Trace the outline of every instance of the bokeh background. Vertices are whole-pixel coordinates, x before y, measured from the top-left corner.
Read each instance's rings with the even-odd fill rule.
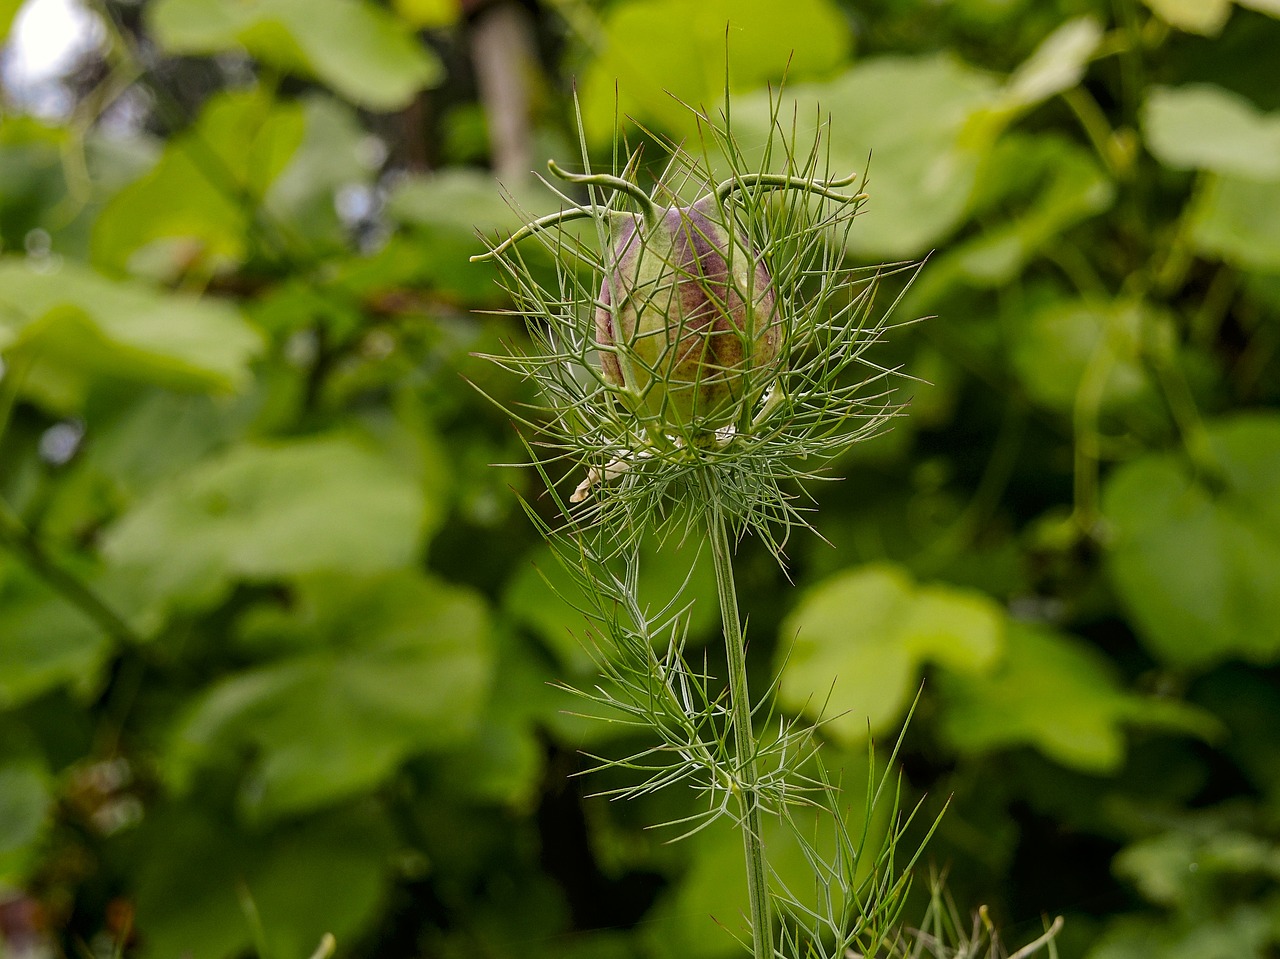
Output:
[[[572,611],[538,576],[548,557],[517,502],[538,492],[515,431],[481,391],[509,404],[529,398],[525,386],[474,355],[522,342],[490,266],[466,259],[519,222],[497,185],[533,213],[560,203],[530,172],[581,157],[571,95],[578,92],[587,149],[608,163],[616,111],[655,176],[666,139],[695,141],[690,104],[718,108],[727,38],[732,92],[748,143],[784,74],[802,128],[828,113],[833,167],[869,171],[870,202],[848,250],[850,266],[929,258],[893,314],[905,322],[876,358],[917,378],[896,383],[908,415],[831,466],[838,481],[814,489],[817,536],[793,537],[786,574],[756,544],[743,545],[738,569],[760,691],[780,669],[784,709],[803,712],[830,692],[826,747],[852,784],[865,776],[868,727],[885,754],[923,682],[902,755],[905,798],[946,814],[925,856],[964,914],[985,904],[1010,941],[1034,938],[1047,916],[1066,916],[1058,954],[1089,959],[1243,959],[1278,955],[1280,919],[1280,4],[1270,0],[179,0],[2,0],[0,11],[0,506],[0,956],[299,959],[333,932],[340,957],[717,959],[738,949],[728,932],[742,911],[738,838],[713,829],[678,844],[646,825],[682,814],[687,796],[620,804],[592,797],[582,750],[616,756],[637,742],[568,714],[574,702],[552,684],[592,680]],[[690,573],[693,636],[716,671],[714,581],[689,549],[653,557],[645,595],[670,596]]]

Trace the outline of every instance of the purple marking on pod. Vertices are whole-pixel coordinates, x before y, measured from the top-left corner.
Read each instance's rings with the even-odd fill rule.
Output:
[[[712,216],[716,212],[715,197],[708,196],[687,207],[669,207],[653,223],[636,216],[624,221],[615,239],[609,273],[604,280],[595,314],[595,329],[603,373],[608,383],[629,388],[637,397],[637,412],[679,432],[687,428],[714,429],[737,420],[743,402],[755,402],[772,376],[780,346],[781,330],[772,279],[760,258]]]

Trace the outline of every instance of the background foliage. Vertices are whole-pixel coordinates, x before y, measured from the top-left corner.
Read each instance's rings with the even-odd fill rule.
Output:
[[[871,203],[848,252],[855,264],[932,255],[897,315],[935,317],[900,332],[880,360],[915,374],[910,415],[832,468],[844,480],[815,490],[824,541],[795,538],[788,577],[750,546],[739,557],[757,682],[779,669],[785,707],[839,713],[827,745],[856,783],[866,735],[892,736],[923,679],[905,754],[909,790],[953,803],[930,850],[963,909],[986,903],[1013,939],[1034,936],[1044,913],[1068,916],[1060,954],[1098,959],[1273,956],[1280,940],[1280,246],[1280,6],[1272,0],[733,0],[549,0],[525,9],[435,0],[105,0],[95,6],[95,43],[60,87],[4,90],[0,157],[0,953],[222,957],[305,957],[328,930],[347,956],[720,957],[737,948],[721,928],[740,913],[737,835],[712,831],[675,846],[642,825],[679,815],[677,796],[640,808],[584,798],[579,750],[622,753],[628,744],[571,716],[552,682],[590,675],[570,630],[577,621],[537,574],[550,566],[510,487],[537,499],[523,453],[513,430],[465,381],[512,403],[524,387],[472,357],[524,334],[503,316],[493,267],[465,263],[487,235],[519,224],[485,168],[506,149],[485,123],[512,114],[511,98],[486,84],[485,23],[515,13],[529,165],[575,156],[569,89],[579,90],[589,145],[607,159],[617,100],[633,137],[697,135],[686,103],[718,101],[727,21],[737,130],[745,147],[763,141],[768,85],[787,75],[799,127],[831,114],[833,169],[870,169]],[[705,641],[716,625],[711,571],[688,551],[651,562],[650,596],[673,592],[693,566],[694,632]],[[536,213],[555,208],[556,198],[508,175],[510,192]],[[0,36],[23,5],[0,2]]]

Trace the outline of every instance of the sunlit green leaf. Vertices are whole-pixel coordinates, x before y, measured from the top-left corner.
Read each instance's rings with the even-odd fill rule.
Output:
[[[1151,90],[1144,109],[1143,124],[1148,145],[1155,156],[1168,166],[1178,169],[1202,169],[1258,180],[1280,179],[1280,113],[1268,114],[1259,110],[1245,98],[1213,85],[1202,84],[1175,88],[1159,87]]]
[[[994,111],[1001,91],[995,80],[946,54],[917,57],[882,57],[865,61],[828,83],[788,85],[781,115],[799,118],[801,143],[810,142],[816,118],[840,117],[829,129],[832,175],[841,176],[870,169],[868,210],[850,235],[852,252],[870,257],[918,255],[960,222],[973,192],[979,166],[1005,119]],[[745,151],[767,141],[771,110],[765,94],[741,97],[734,107],[734,128]]]
[[[1218,476],[1197,476],[1182,455],[1170,453],[1148,455],[1125,465],[1109,478],[1104,491],[1104,509],[1112,530],[1107,566],[1112,582],[1149,648],[1166,663],[1202,667],[1233,657],[1268,664],[1280,659],[1280,591],[1275,588],[1280,548],[1280,417],[1258,413],[1220,421],[1210,428],[1209,445]]]
[[[1143,0],[1164,21],[1182,30],[1210,36],[1218,34],[1230,16],[1231,10],[1231,0]]]
[[[827,717],[823,729],[852,743],[864,738],[868,730],[883,731],[902,719],[919,685],[921,668],[930,661],[960,672],[981,672],[995,665],[1004,643],[1004,617],[994,602],[978,592],[942,585],[916,585],[901,568],[871,565],[833,576],[809,591],[782,625],[780,702],[790,710]]]
[[[415,40],[405,24],[380,7],[362,0],[161,0],[148,8],[149,23],[161,45],[173,54],[212,54],[241,47],[271,66],[318,79],[355,103],[375,110],[390,111],[406,106],[417,91],[440,81],[443,69],[433,54]]]

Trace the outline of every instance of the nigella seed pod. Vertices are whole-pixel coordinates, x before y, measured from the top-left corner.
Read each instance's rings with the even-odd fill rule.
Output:
[[[708,432],[735,422],[744,409],[757,401],[775,373],[782,332],[772,278],[760,258],[722,220],[714,193],[690,205],[625,219],[615,242],[595,313],[595,332],[603,375],[608,382],[623,389],[633,410],[648,426],[675,433]]]

